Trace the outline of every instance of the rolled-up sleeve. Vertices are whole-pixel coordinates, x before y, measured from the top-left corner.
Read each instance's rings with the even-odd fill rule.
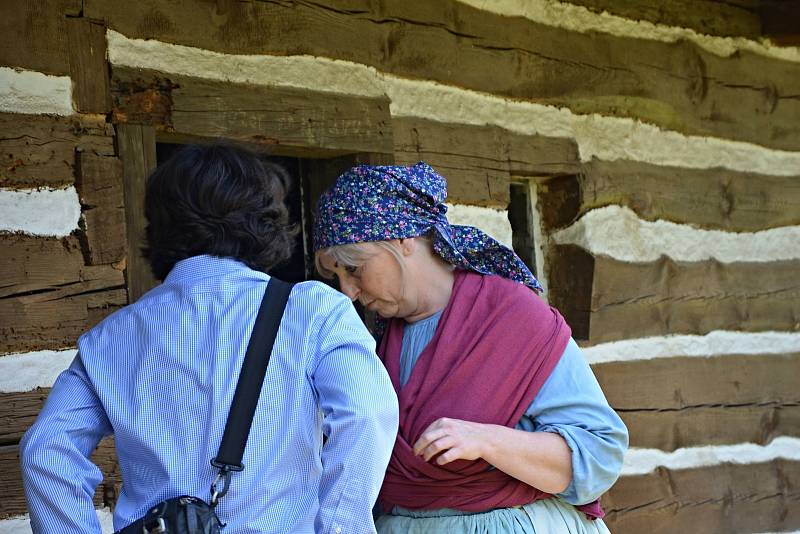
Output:
[[[323,471],[319,499],[320,507],[315,526],[316,532],[337,534],[375,532],[371,510],[377,498],[396,437],[398,425],[398,407],[397,398],[387,373],[375,353],[375,343],[363,325],[351,304],[343,299],[322,326],[319,333],[320,345],[319,355],[313,378],[323,416],[323,430],[326,440],[322,453]]]
[[[618,477],[622,467],[624,453],[628,445],[628,432],[622,420],[609,405],[595,377],[576,343],[571,339],[561,359],[525,414],[532,422],[532,427],[527,430],[558,433],[564,438],[572,452],[572,466],[573,476],[570,485],[559,496],[571,504],[580,505],[594,501],[612,486]]]

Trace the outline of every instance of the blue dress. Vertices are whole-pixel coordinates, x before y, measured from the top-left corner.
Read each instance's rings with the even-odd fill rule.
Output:
[[[528,431],[557,433],[563,437],[572,451],[573,478],[567,489],[555,498],[538,501],[524,506],[492,510],[482,513],[469,513],[449,509],[413,511],[397,507],[376,521],[379,534],[420,533],[552,533],[607,533],[607,529],[601,520],[590,520],[573,506],[593,502],[614,483],[620,471],[624,452],[627,447],[628,435],[623,422],[608,404],[591,370],[574,340],[570,340],[560,360],[516,428]],[[405,326],[400,362],[400,378],[401,388],[407,382],[420,354],[435,333],[441,313]]]

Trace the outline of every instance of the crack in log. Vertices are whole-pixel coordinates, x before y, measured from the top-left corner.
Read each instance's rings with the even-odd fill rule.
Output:
[[[662,501],[654,501],[644,504],[630,507],[618,508],[614,508],[607,510],[607,514],[625,514],[630,512],[643,510],[656,512],[677,506],[678,510],[694,507],[721,504],[726,504],[729,506],[733,503],[758,503],[767,500],[777,498],[781,500],[800,500],[800,493],[776,493],[772,494],[762,495],[752,494],[740,497],[734,496],[727,496],[720,498],[714,498],[693,502],[667,501],[662,505],[657,504]]]
[[[646,412],[655,413],[682,412],[713,408],[776,408],[787,407],[787,408],[800,406],[800,398],[797,402],[786,401],[779,402],[775,401],[744,403],[709,403],[689,405],[676,408],[614,408],[614,410],[620,413],[629,413]]]
[[[644,295],[618,301],[609,302],[593,309],[594,312],[625,305],[643,303],[650,305],[655,305],[674,302],[683,303],[697,301],[723,301],[731,299],[753,299],[767,297],[774,297],[783,294],[796,292],[800,291],[800,286],[794,285],[788,287],[774,290],[749,294],[730,294],[703,296],[704,295],[689,295],[670,297],[663,297],[647,302],[642,302],[647,299],[657,297],[657,294]]]

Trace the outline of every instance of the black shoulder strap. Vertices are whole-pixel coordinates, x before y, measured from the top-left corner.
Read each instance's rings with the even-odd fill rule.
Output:
[[[253,329],[227,420],[221,444],[217,455],[210,463],[219,469],[223,472],[243,470],[242,459],[274,343],[287,301],[293,285],[271,277],[264,295]]]

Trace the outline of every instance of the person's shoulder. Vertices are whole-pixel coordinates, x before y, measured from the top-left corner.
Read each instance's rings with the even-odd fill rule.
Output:
[[[316,281],[303,281],[295,284],[292,290],[290,298],[291,303],[297,302],[305,307],[309,307],[318,312],[327,313],[334,309],[342,307],[344,305],[350,306],[351,302],[347,296],[322,282]]]

